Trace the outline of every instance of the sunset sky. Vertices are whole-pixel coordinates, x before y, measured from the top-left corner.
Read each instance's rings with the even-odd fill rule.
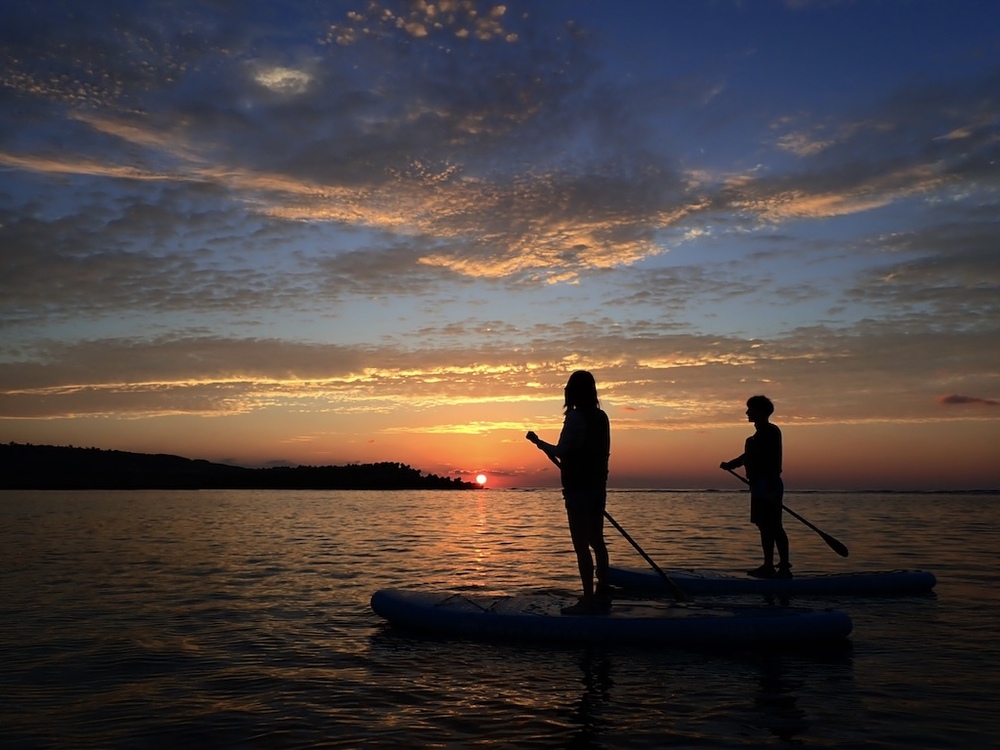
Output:
[[[470,480],[482,471],[492,487],[554,485],[558,474],[523,436],[529,428],[554,442],[562,422],[562,388],[573,369],[591,369],[612,424],[613,487],[735,487],[718,463],[738,455],[748,434],[744,400],[757,392],[773,398],[785,439],[785,481],[790,488],[1000,488],[1000,4],[993,0],[594,0],[529,2],[239,1],[183,2],[38,0],[0,4],[0,442],[70,445],[186,456],[249,466],[393,461]]]

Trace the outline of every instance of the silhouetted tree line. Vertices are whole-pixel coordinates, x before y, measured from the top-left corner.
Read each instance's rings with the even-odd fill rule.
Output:
[[[163,454],[144,454],[102,449],[8,443],[0,446],[0,489],[368,489],[474,489],[477,484],[430,474],[424,475],[418,470],[399,462],[387,462],[338,466],[307,466],[252,469]]]

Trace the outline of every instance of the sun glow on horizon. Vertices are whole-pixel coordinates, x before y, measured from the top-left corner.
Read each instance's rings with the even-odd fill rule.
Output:
[[[477,474],[476,481],[481,487],[486,485],[488,478],[485,474]]]

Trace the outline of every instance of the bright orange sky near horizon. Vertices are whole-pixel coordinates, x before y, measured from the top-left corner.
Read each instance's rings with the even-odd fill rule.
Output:
[[[0,412],[0,440],[172,454],[251,466],[394,461],[497,488],[557,485],[557,472],[523,436],[530,429],[554,443],[562,420],[562,386],[575,368],[593,371],[612,424],[612,487],[736,488],[717,464],[739,454],[752,428],[743,415],[748,395],[771,396],[785,440],[785,479],[789,489],[1000,489],[1000,42],[1000,6],[992,2],[906,4],[763,1],[759,3],[393,2],[283,2],[280,18],[264,3],[192,5],[183,13],[142,0],[105,12],[100,5],[43,2],[0,9],[0,46],[8,65],[0,75]]]

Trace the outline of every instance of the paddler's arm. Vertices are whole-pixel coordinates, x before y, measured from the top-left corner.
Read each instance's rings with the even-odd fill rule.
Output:
[[[745,454],[729,461],[722,462],[719,467],[728,471],[739,467],[744,465]]]
[[[575,410],[571,410],[566,416],[560,435],[558,443],[554,445],[542,440],[533,432],[528,432],[526,438],[533,443],[549,457],[554,463],[559,464],[570,452],[573,446],[579,442],[584,436],[585,430],[585,421]]]
[[[535,444],[538,448],[544,452],[551,461],[557,465],[560,465],[560,460],[556,454],[557,446],[553,445],[542,440],[533,431],[529,431],[526,435],[526,439]]]

